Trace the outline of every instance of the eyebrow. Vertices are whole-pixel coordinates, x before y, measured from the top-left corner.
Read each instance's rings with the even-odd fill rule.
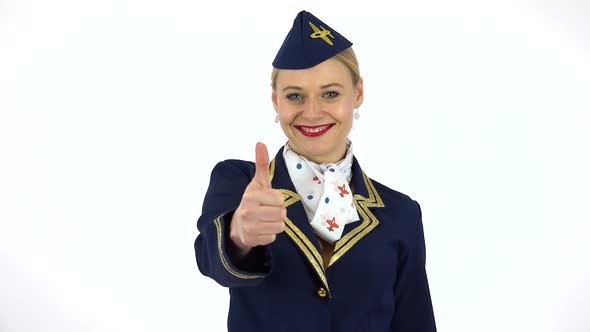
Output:
[[[342,88],[344,88],[344,86],[338,83],[329,83],[331,84],[327,84],[320,87],[322,89],[324,89],[335,86]]]
[[[344,88],[344,86],[338,83],[331,83],[324,85],[320,86],[320,89],[324,89],[336,86],[337,87]],[[301,91],[304,89],[298,86],[288,86],[282,89],[283,92],[290,89],[292,90]]]
[[[283,92],[290,89],[300,91],[304,90],[301,87],[297,86],[288,86],[282,89]]]

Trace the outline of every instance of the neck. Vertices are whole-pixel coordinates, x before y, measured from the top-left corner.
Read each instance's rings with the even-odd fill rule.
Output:
[[[345,158],[347,151],[348,147],[345,142],[342,147],[337,150],[324,155],[315,155],[317,156],[307,155],[302,153],[296,148],[291,145],[291,149],[296,153],[310,161],[319,164],[323,164],[336,163]]]

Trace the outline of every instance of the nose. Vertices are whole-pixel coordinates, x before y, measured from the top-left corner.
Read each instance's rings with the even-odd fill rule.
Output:
[[[323,113],[322,108],[320,101],[315,98],[308,98],[307,103],[305,103],[301,116],[303,118],[309,121],[315,121],[319,120],[323,117]]]

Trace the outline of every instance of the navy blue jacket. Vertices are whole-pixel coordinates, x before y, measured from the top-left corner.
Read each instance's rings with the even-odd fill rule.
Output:
[[[233,213],[239,205],[243,194],[255,173],[255,163],[238,160],[228,160],[218,163],[212,171],[209,187],[204,200],[202,214],[197,223],[199,234],[195,242],[196,261],[202,274],[229,288],[230,300],[228,319],[228,332],[285,332],[289,331],[322,332],[332,331],[337,332],[435,332],[436,328],[425,267],[425,246],[420,206],[416,201],[371,179],[364,174],[355,157],[353,164],[353,179],[354,201],[361,220],[346,224],[341,239],[335,243],[335,249],[327,268],[323,268],[319,241],[307,219],[306,213],[285,166],[281,148],[270,164],[271,186],[284,194],[287,209],[286,228],[272,244],[255,247],[238,265],[232,261],[233,245],[229,239],[229,226]]]

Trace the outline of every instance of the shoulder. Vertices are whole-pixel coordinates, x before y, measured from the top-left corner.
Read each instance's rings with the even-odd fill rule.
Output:
[[[419,203],[414,199],[408,195],[390,188],[378,182],[371,179],[372,183],[383,202],[383,216],[380,220],[390,225],[396,229],[395,234],[397,234],[403,239],[406,246],[413,248],[419,252],[424,252],[424,240],[422,218],[422,211]]]
[[[209,191],[233,191],[238,189],[241,190],[246,188],[246,187],[251,181],[254,176],[255,171],[255,167],[253,162],[235,159],[226,159],[228,160],[221,161],[216,164],[211,172],[209,184]]]
[[[408,195],[399,191],[392,189],[385,185],[371,178],[370,180],[380,196],[383,201],[386,202],[385,206],[390,205],[397,207],[407,207],[414,208],[418,205],[417,201]]]
[[[212,180],[215,177],[220,177],[232,179],[245,178],[250,179],[254,176],[255,170],[255,165],[253,162],[236,159],[227,159],[217,163],[214,167],[211,173]]]

